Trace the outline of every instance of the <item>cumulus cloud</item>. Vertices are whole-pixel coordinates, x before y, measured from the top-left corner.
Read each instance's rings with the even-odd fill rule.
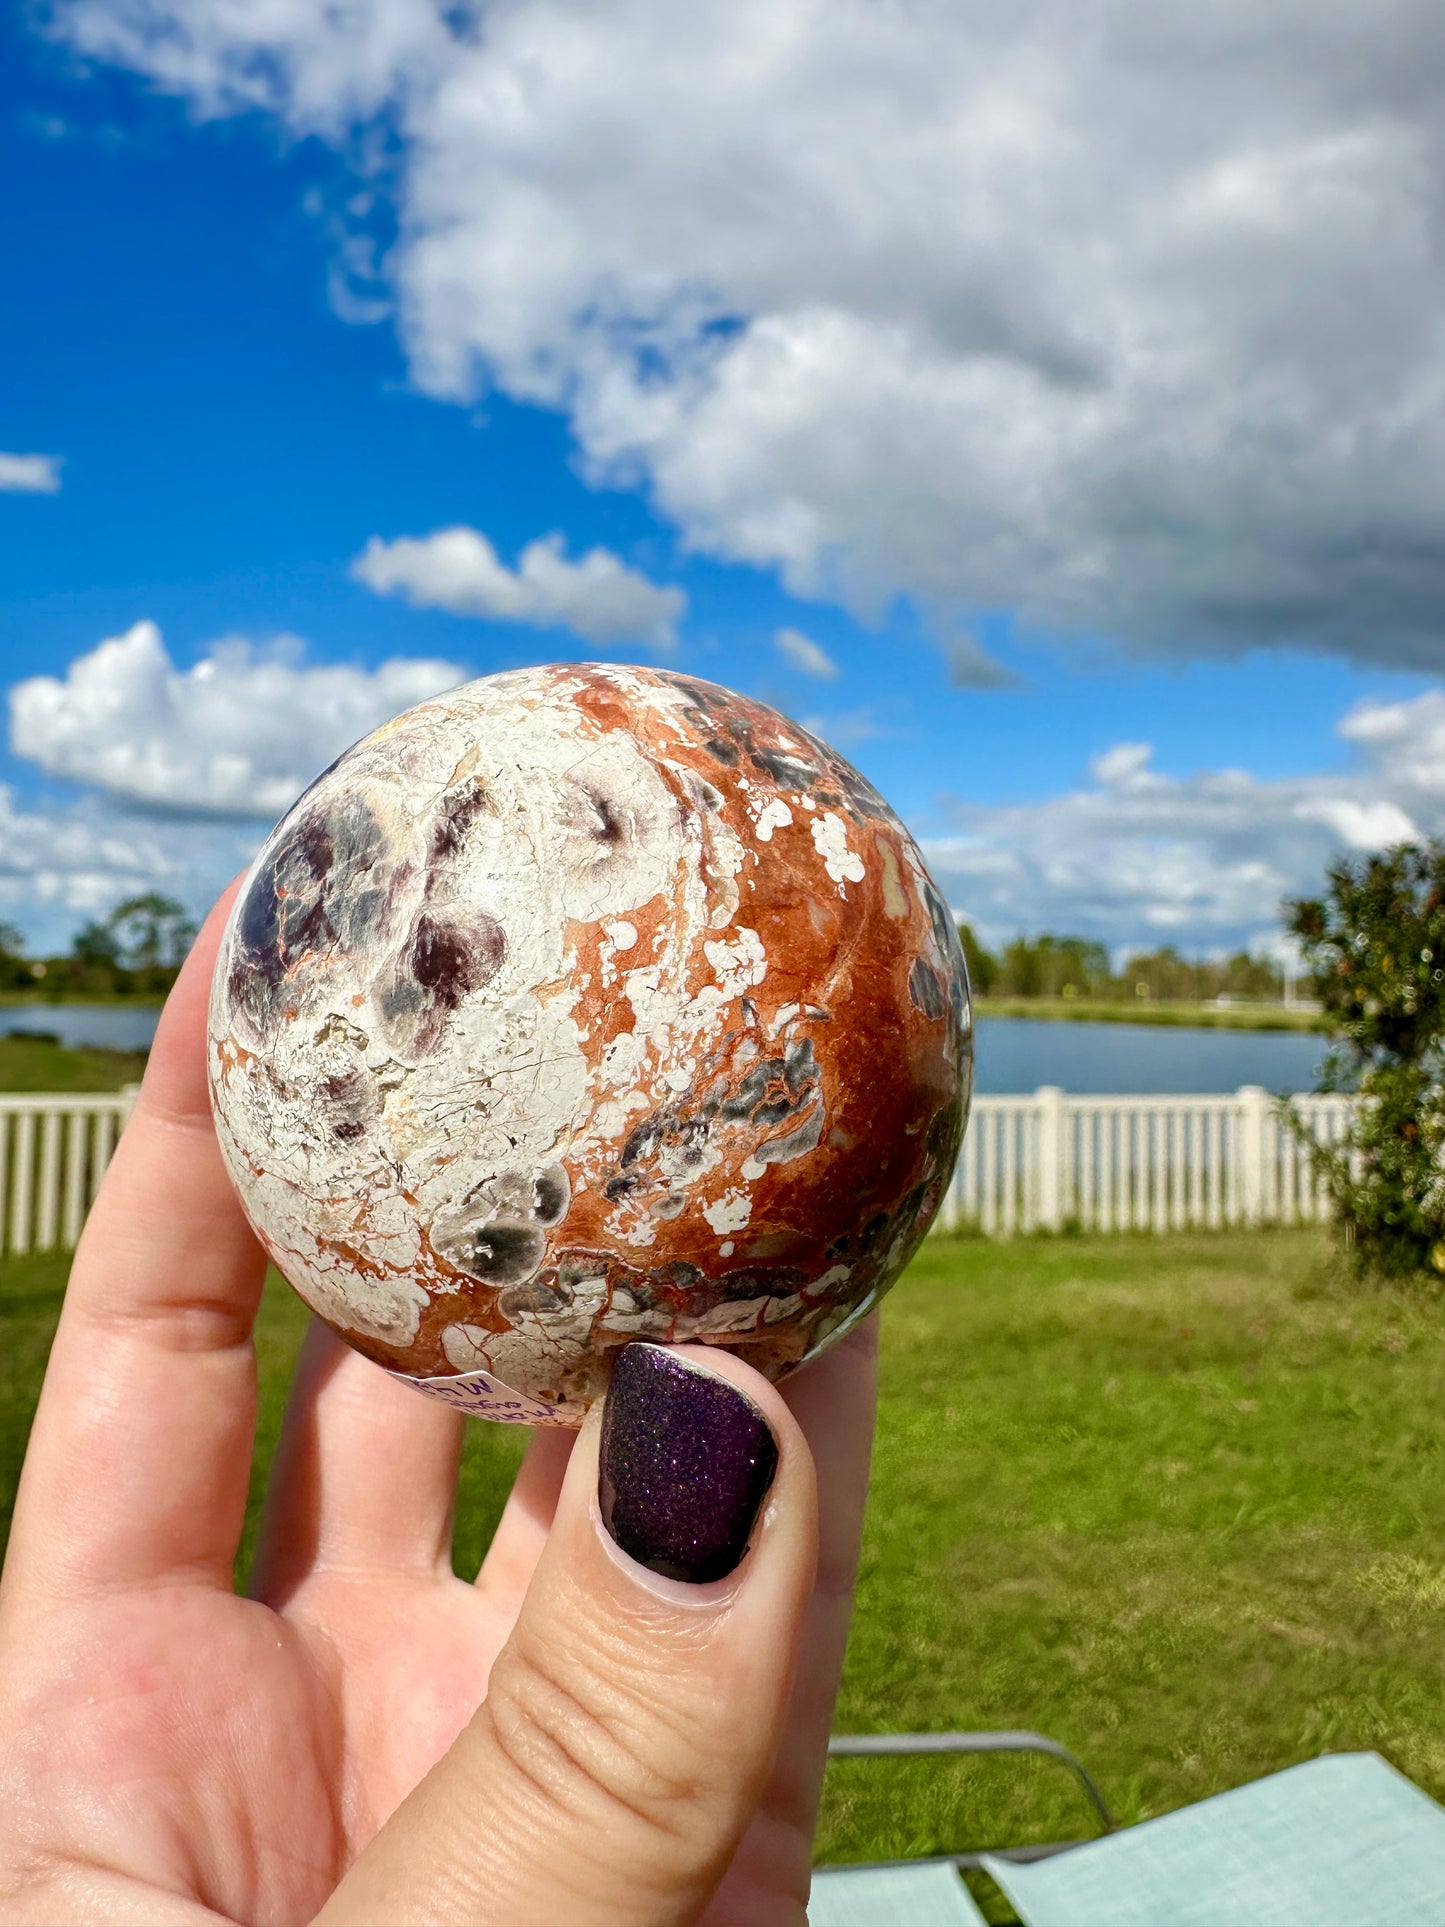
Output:
[[[0,492],[47,494],[58,493],[61,486],[60,471],[62,458],[49,455],[0,452]]]
[[[78,919],[102,916],[127,896],[155,889],[180,899],[197,914],[207,907],[227,879],[252,857],[259,832],[216,821],[200,823],[134,815],[91,797],[63,809],[21,804],[11,789],[0,785],[0,916],[19,922],[33,949],[44,951],[66,946]]]
[[[152,826],[122,823],[95,811],[55,812],[21,806],[9,786],[0,786],[0,898],[34,897],[87,911],[109,903],[129,887],[137,890],[170,871],[172,866]]]
[[[1150,744],[1120,741],[1091,760],[1088,785],[1052,798],[1002,807],[952,803],[952,831],[926,839],[927,856],[954,906],[994,937],[1025,929],[1073,930],[1134,949],[1175,941],[1187,949],[1261,942],[1277,931],[1280,899],[1317,891],[1329,860],[1342,849],[1355,855],[1423,835],[1445,835],[1445,693],[1430,692],[1407,702],[1360,704],[1341,720],[1337,733],[1360,752],[1357,767],[1346,772],[1264,780],[1242,770],[1216,770],[1178,778],[1155,770]]]
[[[604,648],[630,643],[667,651],[676,645],[675,625],[686,609],[686,595],[679,588],[656,585],[604,547],[593,548],[575,562],[568,561],[560,533],[535,540],[523,548],[515,570],[508,570],[485,535],[467,527],[453,527],[422,538],[401,538],[388,542],[374,536],[353,566],[353,576],[378,593],[402,595],[415,607],[439,607],[458,615],[483,617],[541,628],[561,628]]]
[[[1099,785],[1111,788],[1149,788],[1154,780],[1148,768],[1153,756],[1153,745],[1146,742],[1125,742],[1114,744],[1090,759],[1089,771]]]
[[[217,642],[202,660],[184,671],[171,662],[156,624],[144,620],[74,661],[63,678],[43,676],[21,681],[9,691],[11,747],[49,773],[103,790],[125,804],[238,818],[275,817],[343,749],[395,713],[461,680],[464,671],[445,661],[394,658],[371,670],[348,666],[309,665],[294,641],[261,649],[242,641]]]
[[[1037,630],[1119,639],[1140,651],[1225,652],[1276,641],[1421,667],[1445,664],[1445,251],[1445,130],[1438,9],[1428,0],[1189,2],[877,5],[873,0],[778,6],[775,0],[512,1],[481,16],[431,0],[335,7],[319,0],[216,6],[212,0],[59,0],[59,27],[85,54],[134,68],[209,115],[255,108],[342,146],[369,119],[394,128],[401,241],[390,257],[400,326],[416,381],[433,394],[465,399],[487,384],[567,413],[593,476],[642,483],[697,547],[779,570],[794,589],[867,603],[902,591],[939,615],[1011,608]]]
[[[776,648],[790,666],[804,674],[822,680],[836,680],[839,674],[838,665],[823,647],[798,629],[784,626],[775,633]]]

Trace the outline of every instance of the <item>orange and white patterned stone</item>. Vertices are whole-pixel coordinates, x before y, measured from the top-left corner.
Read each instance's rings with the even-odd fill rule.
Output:
[[[212,990],[208,1058],[220,1141],[247,1214],[281,1272],[330,1327],[379,1364],[491,1414],[574,1425],[605,1385],[612,1352],[633,1338],[724,1345],[775,1378],[801,1363],[873,1305],[916,1249],[947,1184],[967,1114],[972,1058],[967,982],[956,932],[909,835],[869,784],[838,755],[773,710],[698,679],[636,668],[565,664],[483,678],[407,712],[346,753],[294,806],[257,857],[225,933]]]

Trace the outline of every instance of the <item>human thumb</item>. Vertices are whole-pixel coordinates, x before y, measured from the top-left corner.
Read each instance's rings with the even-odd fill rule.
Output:
[[[687,1927],[705,1908],[757,1805],[778,1745],[816,1561],[816,1494],[812,1457],[785,1404],[762,1376],[721,1350],[632,1344],[620,1352],[604,1407],[590,1414],[572,1454],[553,1526],[511,1638],[495,1661],[484,1704],[445,1756],[365,1850],[318,1918],[319,1927]]]

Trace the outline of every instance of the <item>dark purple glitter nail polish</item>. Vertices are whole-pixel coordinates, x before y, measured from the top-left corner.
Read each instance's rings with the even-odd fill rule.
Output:
[[[615,1542],[633,1559],[665,1577],[696,1583],[723,1578],[739,1564],[776,1470],[778,1453],[773,1433],[753,1402],[717,1375],[688,1363],[666,1348],[636,1341],[623,1349],[615,1362],[605,1404],[600,1452],[599,1503],[602,1519]]]

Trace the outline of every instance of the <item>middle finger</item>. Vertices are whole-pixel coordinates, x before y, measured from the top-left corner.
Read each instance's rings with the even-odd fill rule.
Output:
[[[453,1514],[464,1423],[462,1414],[403,1385],[353,1351],[313,1319],[298,1362],[269,1485],[252,1582],[252,1593],[279,1607],[307,1577],[319,1571],[450,1576]]]

